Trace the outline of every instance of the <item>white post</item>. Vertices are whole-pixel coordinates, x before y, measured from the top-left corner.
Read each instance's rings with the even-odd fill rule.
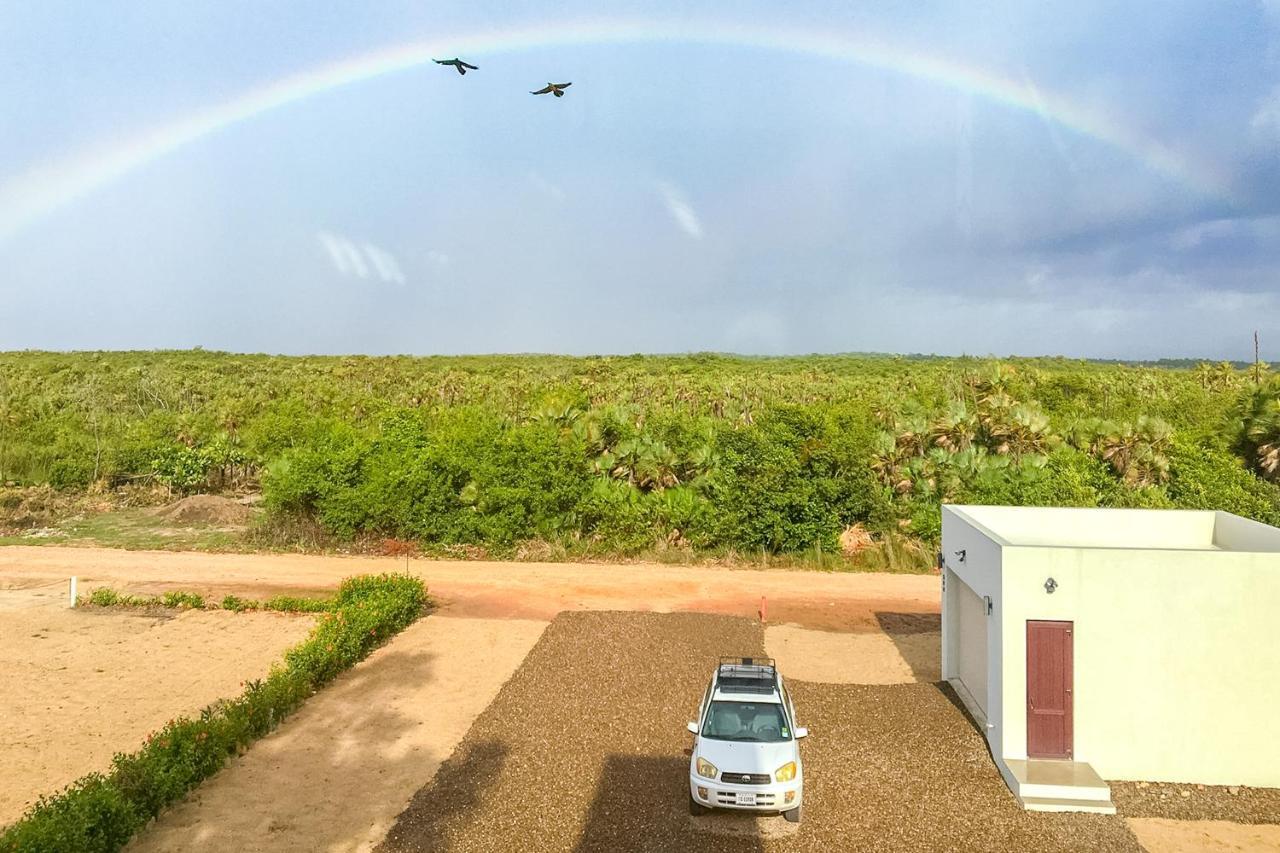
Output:
[[[70,579],[69,606],[72,608],[76,607],[77,601],[77,576],[71,576]]]

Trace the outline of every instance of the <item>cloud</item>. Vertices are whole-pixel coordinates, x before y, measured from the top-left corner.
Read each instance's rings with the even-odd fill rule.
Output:
[[[1263,99],[1255,110],[1250,122],[1252,128],[1256,131],[1268,133],[1280,138],[1280,86],[1277,86]]]
[[[446,253],[433,249],[426,252],[426,259],[434,268],[442,269],[451,265],[452,261],[451,257]]]
[[[704,236],[701,222],[695,211],[679,188],[667,182],[659,182],[658,187],[659,193],[669,213],[679,228],[692,238],[700,239]]]
[[[326,232],[320,232],[317,236],[329,256],[330,260],[334,267],[343,276],[353,275],[362,279],[368,278],[369,271],[359,248],[349,240]]]
[[[1214,219],[1197,223],[1177,230],[1170,238],[1169,242],[1172,248],[1181,251],[1186,251],[1197,248],[1209,240],[1231,235],[1239,230],[1240,226],[1238,221],[1229,219]]]
[[[1041,120],[1059,156],[1073,175],[1079,175],[1079,169],[1060,131],[1058,123],[1052,119],[1047,106],[1027,67],[1024,65],[1022,71],[1024,88],[1029,94],[1037,115]]]
[[[528,180],[534,187],[557,202],[561,202],[565,200],[566,196],[566,192],[558,185],[548,179],[538,171],[530,171],[528,174]]]
[[[363,245],[364,252],[384,282],[405,283],[405,278],[395,258],[387,251],[365,241]]]
[[[358,244],[349,238],[326,231],[317,232],[317,238],[336,271],[344,277],[351,276],[361,279],[367,279],[374,273],[382,282],[404,284],[406,279],[394,255],[385,249],[365,241]]]

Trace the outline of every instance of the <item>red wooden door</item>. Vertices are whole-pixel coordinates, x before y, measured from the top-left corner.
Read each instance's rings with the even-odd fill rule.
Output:
[[[1072,690],[1073,684],[1072,631],[1073,623],[1056,621],[1027,621],[1027,754],[1029,758],[1072,759]]]

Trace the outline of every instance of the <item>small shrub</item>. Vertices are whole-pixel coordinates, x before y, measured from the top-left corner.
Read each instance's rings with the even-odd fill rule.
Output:
[[[160,598],[160,603],[165,607],[183,609],[203,609],[205,605],[204,597],[196,593],[180,591],[170,591],[164,593]]]
[[[93,478],[94,470],[93,462],[87,459],[69,458],[59,458],[53,462],[50,468],[48,477],[50,485],[58,489],[83,488],[87,486]]]
[[[333,608],[333,604],[325,600],[286,596],[275,596],[262,603],[261,608],[265,610],[282,612],[303,613],[325,612]],[[254,609],[259,608],[256,603]]]
[[[111,778],[95,773],[82,778],[56,794],[41,798],[26,814],[23,819],[0,834],[0,850],[15,853],[39,853],[74,850],[78,853],[112,853],[121,849],[145,821],[117,784]]]
[[[244,599],[228,593],[222,600],[220,605],[222,609],[237,612],[253,611],[259,609],[259,602]]]
[[[120,605],[121,595],[114,590],[106,587],[101,587],[93,590],[88,599],[88,603],[95,606],[108,607]]]

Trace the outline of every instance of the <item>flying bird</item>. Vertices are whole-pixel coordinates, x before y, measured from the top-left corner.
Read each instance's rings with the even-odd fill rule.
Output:
[[[457,58],[447,60],[432,60],[438,64],[454,67],[460,75],[465,75],[468,69],[473,70],[477,70],[478,66],[469,64]]]
[[[535,91],[530,93],[536,95],[553,94],[557,98],[564,96],[564,89],[572,85],[571,81],[564,83],[549,83],[542,89]]]

